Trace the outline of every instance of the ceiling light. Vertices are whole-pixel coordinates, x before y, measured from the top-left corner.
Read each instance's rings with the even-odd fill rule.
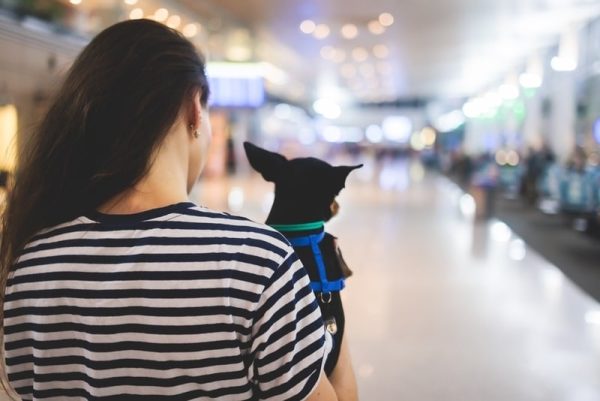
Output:
[[[577,69],[579,55],[579,34],[573,25],[572,27],[561,35],[557,56],[552,58],[551,63],[552,68],[556,71],[563,72],[573,71]]]
[[[420,132],[415,132],[411,135],[410,140],[410,145],[413,150],[417,151],[421,151],[425,149],[426,145],[424,142],[422,133]]]
[[[519,76],[519,83],[525,88],[537,88],[541,86],[542,84],[542,77],[536,74],[532,73],[524,73]]]
[[[380,87],[379,82],[376,77],[372,76],[370,76],[369,78],[368,76],[367,88],[371,89],[372,90],[378,89]]]
[[[313,34],[315,38],[320,39],[324,39],[329,36],[330,32],[330,28],[325,24],[320,24],[315,27]]]
[[[260,65],[262,70],[262,74],[265,79],[270,82],[276,85],[282,86],[288,84],[289,80],[287,73],[277,66],[271,63],[267,62],[261,62]]]
[[[382,128],[385,136],[388,140],[402,143],[406,143],[410,138],[412,131],[412,123],[411,119],[405,116],[388,116],[383,121]]]
[[[353,59],[358,62],[362,62],[368,59],[368,53],[366,49],[362,47],[358,47],[354,49],[353,48],[352,55]]]
[[[378,58],[379,58],[383,59],[388,57],[389,55],[389,51],[388,47],[382,44],[381,44],[374,46],[373,51],[374,55]]]
[[[362,74],[365,78],[369,78],[374,76],[375,74],[375,68],[370,64],[364,64],[359,67],[360,68],[361,76]]]
[[[455,110],[439,116],[434,123],[436,129],[441,132],[449,132],[453,131],[465,123],[465,117],[462,111],[458,110]]]
[[[347,79],[350,79],[356,76],[357,72],[355,66],[351,64],[343,64],[340,70],[343,77]]]
[[[378,125],[373,124],[373,125],[368,126],[366,129],[366,136],[370,143],[378,143],[382,141],[384,136],[382,128]]]
[[[480,102],[476,99],[472,99],[474,100],[470,100],[464,104],[462,110],[465,116],[469,118],[475,118],[479,117],[482,113]]]
[[[185,26],[182,31],[183,35],[187,38],[191,38],[197,35],[198,31],[198,28],[196,24],[192,23],[186,25]]]
[[[285,103],[280,103],[275,106],[274,110],[274,114],[277,118],[285,120],[285,119],[289,119],[292,115],[292,110],[291,106]]]
[[[252,57],[252,50],[248,47],[244,45],[233,45],[226,49],[225,55],[227,59],[232,61],[239,62],[244,62],[250,60]]]
[[[338,118],[341,114],[341,107],[335,102],[331,100],[327,99],[319,99],[313,103],[313,107],[314,111],[323,116],[329,119],[334,119]]]
[[[516,85],[508,84],[502,84],[499,89],[498,92],[503,99],[509,100],[513,100],[518,98],[519,96],[519,90],[517,86]]]
[[[334,57],[336,50],[336,49],[331,46],[325,46],[321,48],[320,53],[321,57],[326,60],[332,60]]]
[[[310,20],[304,20],[300,25],[300,29],[302,32],[306,34],[310,34],[314,32],[316,27],[316,25],[314,21]]]
[[[323,129],[321,134],[323,138],[324,139],[328,142],[342,142],[343,140],[343,134],[341,128],[336,126],[328,126]]]
[[[394,22],[394,18],[391,14],[386,12],[379,15],[378,21],[382,26],[387,27],[391,26]]]
[[[434,129],[428,126],[426,127],[425,127],[421,130],[420,135],[425,146],[430,147],[434,145],[436,140],[437,135]]]
[[[337,63],[341,63],[345,61],[346,59],[346,53],[345,51],[340,49],[336,49],[333,55],[332,61],[336,62]]]
[[[357,37],[358,33],[358,28],[353,24],[346,24],[342,27],[341,32],[342,36],[346,39],[353,39]]]
[[[389,63],[385,62],[381,62],[377,64],[376,68],[379,73],[384,75],[391,74],[392,70],[392,66]]]
[[[138,0],[124,0],[124,3],[128,5],[133,5],[137,4]]]
[[[373,20],[368,23],[368,28],[371,33],[375,35],[380,35],[384,33],[385,32],[385,28],[380,22],[376,20]]]
[[[171,15],[167,20],[167,26],[173,29],[174,29],[178,28],[181,23],[181,17],[180,17],[177,15]]]
[[[70,3],[74,5],[78,5],[81,4],[82,0],[70,0]]]
[[[487,92],[479,103],[484,106],[485,109],[491,109],[496,108],[502,105],[502,101],[503,97],[501,93],[502,89],[498,92],[492,91]],[[514,95],[514,89],[508,87],[512,85],[507,85],[503,90],[505,95],[511,96],[511,94]],[[517,96],[518,98],[518,93]]]
[[[164,8],[159,8],[154,14],[154,19],[159,22],[163,22],[166,21],[169,15],[169,14],[168,10]]]
[[[139,19],[143,18],[144,14],[143,10],[140,8],[136,8],[130,11],[129,18],[133,20],[134,19]]]
[[[551,63],[552,68],[556,71],[560,72],[564,72],[573,71],[577,68],[577,63],[575,60],[557,56],[552,58]]]

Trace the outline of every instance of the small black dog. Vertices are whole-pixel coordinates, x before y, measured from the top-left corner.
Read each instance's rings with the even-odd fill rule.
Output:
[[[363,165],[334,167],[323,161],[315,158],[300,158],[288,160],[282,155],[260,148],[246,141],[244,147],[251,166],[262,175],[265,180],[275,183],[275,195],[274,202],[266,222],[286,236],[307,270],[313,290],[317,298],[327,329],[333,336],[334,344],[325,366],[325,373],[330,376],[337,363],[345,326],[345,319],[339,291],[344,288],[344,280],[352,274],[341,255],[334,236],[325,232],[323,223],[329,220],[337,213],[338,205],[335,198],[344,187],[347,176],[353,170]]]

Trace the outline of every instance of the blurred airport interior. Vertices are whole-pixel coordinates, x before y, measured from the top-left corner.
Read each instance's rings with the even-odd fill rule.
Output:
[[[348,332],[362,400],[551,401],[599,401],[600,389],[600,0],[233,0],[0,0],[0,185],[9,191],[18,147],[41,118],[74,58],[96,33],[120,20],[150,18],[178,30],[205,54],[212,93],[210,100],[213,139],[207,166],[191,197],[202,204],[264,222],[273,200],[272,187],[251,171],[241,145],[247,140],[290,157],[317,156],[333,164],[365,164],[352,176],[340,197],[341,212],[327,227],[338,235],[346,258],[355,273],[343,294],[347,306]]]

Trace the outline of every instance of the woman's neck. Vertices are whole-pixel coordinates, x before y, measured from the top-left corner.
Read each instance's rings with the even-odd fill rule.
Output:
[[[188,200],[187,184],[188,166],[188,159],[181,156],[187,154],[176,148],[179,144],[171,142],[167,139],[159,149],[147,174],[133,187],[115,196],[99,207],[98,211],[108,214],[131,214],[166,206]]]
[[[99,207],[97,211],[107,214],[133,214],[182,202],[188,201],[187,193],[183,195],[174,193],[162,192],[156,192],[143,189],[143,184],[141,187],[137,185],[135,187],[124,192],[114,197]]]

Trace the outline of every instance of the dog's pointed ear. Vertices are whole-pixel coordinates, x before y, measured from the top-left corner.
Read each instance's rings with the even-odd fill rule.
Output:
[[[353,170],[363,167],[363,163],[358,165],[350,166],[340,166],[334,167],[334,170],[333,170],[336,193],[338,193],[345,187],[345,183],[348,176]]]
[[[282,178],[287,165],[287,159],[283,156],[277,153],[268,151],[249,142],[244,142],[244,147],[246,154],[251,166],[262,175],[265,180],[272,182],[276,182]]]

